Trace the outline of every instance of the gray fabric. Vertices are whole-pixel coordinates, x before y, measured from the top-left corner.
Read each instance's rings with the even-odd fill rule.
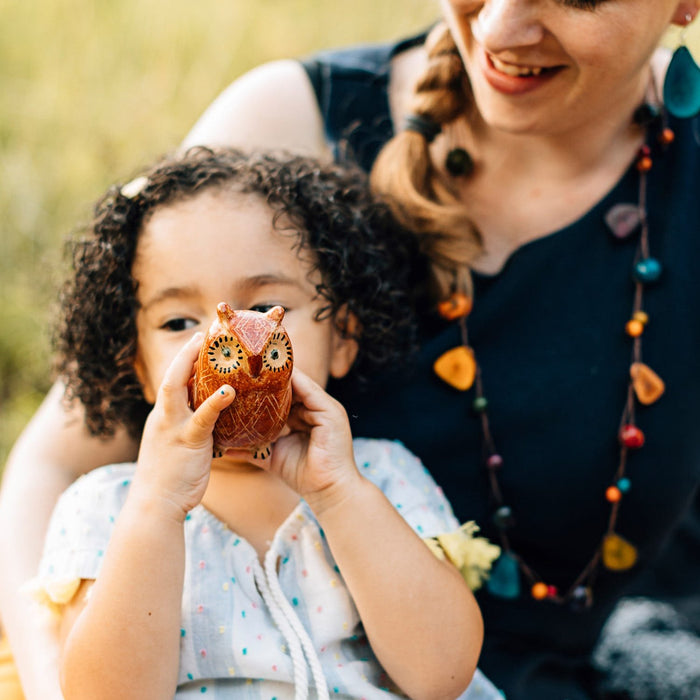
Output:
[[[698,700],[700,696],[700,637],[692,631],[686,620],[670,605],[644,598],[629,598],[621,601],[603,629],[600,640],[593,654],[594,665],[607,676],[603,687],[609,694],[619,693],[634,700]]]

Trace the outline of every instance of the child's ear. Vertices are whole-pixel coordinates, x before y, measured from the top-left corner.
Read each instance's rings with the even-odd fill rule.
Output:
[[[356,358],[359,349],[356,337],[359,326],[356,316],[344,308],[339,311],[336,317],[341,328],[335,326],[333,330],[332,351],[329,369],[332,377],[338,379],[344,377],[350,370]]]
[[[141,359],[140,355],[137,350],[137,353],[133,363],[133,368],[140,384],[145,399],[147,403],[154,405],[156,400],[155,393],[152,388],[152,384],[149,379],[147,371]]]

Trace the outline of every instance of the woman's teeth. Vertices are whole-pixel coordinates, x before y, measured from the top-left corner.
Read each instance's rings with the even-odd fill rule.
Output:
[[[527,76],[539,76],[543,69],[542,67],[524,67],[506,63],[499,60],[492,56],[489,57],[494,67],[501,72],[511,76],[518,76],[522,77]]]

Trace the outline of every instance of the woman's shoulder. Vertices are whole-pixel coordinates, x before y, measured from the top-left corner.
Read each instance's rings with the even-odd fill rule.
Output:
[[[263,64],[242,75],[227,87],[204,112],[185,138],[182,145],[186,148],[198,145],[220,145],[235,146],[249,150],[259,149],[288,151],[328,159],[330,154],[325,141],[323,123],[313,88],[307,73],[298,60],[279,60]]]

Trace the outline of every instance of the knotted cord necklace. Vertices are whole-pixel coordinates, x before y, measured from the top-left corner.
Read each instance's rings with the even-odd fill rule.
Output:
[[[486,589],[494,596],[517,599],[521,593],[520,575],[528,582],[530,595],[537,600],[546,600],[556,604],[567,604],[574,610],[585,610],[593,604],[593,585],[600,565],[611,571],[627,571],[637,562],[637,548],[616,531],[620,506],[632,484],[626,473],[629,452],[643,448],[645,436],[636,424],[635,411],[636,404],[648,405],[659,399],[664,391],[664,383],[652,369],[642,362],[642,338],[649,320],[643,304],[644,288],[658,280],[663,267],[650,253],[646,206],[647,174],[653,165],[650,135],[656,134],[654,149],[660,152],[674,140],[674,133],[665,125],[665,115],[654,105],[645,103],[635,111],[633,122],[646,130],[646,141],[636,154],[635,165],[639,179],[637,204],[617,204],[605,216],[606,223],[616,238],[624,238],[639,230],[639,238],[632,271],[634,289],[631,315],[624,325],[624,331],[631,340],[631,360],[628,385],[617,433],[620,448],[616,468],[602,496],[611,504],[607,526],[595,551],[573,582],[563,590],[547,582],[513,549],[509,535],[515,523],[513,511],[501,488],[498,474],[505,465],[491,431],[487,401],[481,370],[468,338],[467,318],[472,308],[472,297],[465,289],[454,289],[450,297],[438,304],[438,311],[445,319],[458,322],[461,344],[440,356],[434,363],[434,370],[439,377],[458,390],[466,391],[474,387],[473,410],[477,413],[481,426],[484,464],[487,471],[491,498],[495,506],[493,521],[498,531],[502,554],[493,567]],[[447,154],[446,168],[453,175],[469,175],[474,165],[464,149],[455,148]]]

